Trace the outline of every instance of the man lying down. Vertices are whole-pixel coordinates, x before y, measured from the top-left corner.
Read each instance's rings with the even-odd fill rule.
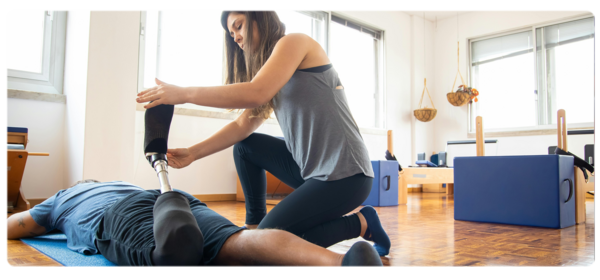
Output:
[[[355,243],[345,255],[338,254],[304,240],[294,234],[278,229],[245,230],[218,214],[194,197],[180,190],[171,191],[161,194],[159,190],[145,190],[129,183],[117,181],[103,183],[93,180],[79,181],[70,188],[61,191],[28,211],[12,215],[8,220],[8,239],[16,239],[41,235],[56,229],[66,234],[69,249],[84,254],[101,254],[114,264],[127,266],[174,265],[259,265],[354,266],[363,265],[382,266],[379,255],[369,243],[362,241]]]

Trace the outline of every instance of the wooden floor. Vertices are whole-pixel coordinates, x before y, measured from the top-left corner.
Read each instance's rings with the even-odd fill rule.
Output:
[[[594,263],[594,238],[595,232],[594,199],[587,199],[586,204],[587,216],[586,223],[563,229],[554,229],[459,221],[453,219],[453,197],[440,193],[408,193],[408,205],[392,207],[376,207],[384,227],[390,236],[392,247],[389,255],[382,258],[385,266],[586,266]],[[14,266],[59,266],[61,265],[20,241],[8,241],[8,262]],[[239,202],[207,202],[208,206],[238,225],[243,225],[245,217],[244,203]],[[358,238],[338,243],[328,249],[344,254],[354,242],[362,239]]]

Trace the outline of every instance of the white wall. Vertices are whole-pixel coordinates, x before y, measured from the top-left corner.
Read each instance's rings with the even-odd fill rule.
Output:
[[[13,127],[24,127],[28,128],[28,144],[26,148],[28,152],[47,152],[51,156],[29,156],[27,160],[22,182],[21,188],[26,198],[48,198],[64,187],[63,173],[64,139],[64,112],[65,104],[40,101],[8,98],[7,101],[7,125]]]
[[[90,16],[88,65],[85,110],[85,130],[83,172],[83,178],[104,181],[121,180],[130,182],[133,178],[133,143],[135,135],[135,116],[137,85],[140,11],[134,12],[92,12]]]
[[[456,74],[457,62],[456,52],[457,42],[457,20],[455,16],[438,21],[435,31],[435,75],[436,79],[435,86],[436,90],[434,100],[441,100],[435,105],[438,109],[435,125],[434,150],[445,150],[446,142],[450,140],[462,140],[467,139],[467,106],[455,107],[447,102],[446,95],[450,90]],[[474,38],[518,29],[542,23],[550,22],[585,14],[587,12],[470,12],[459,15],[458,33],[460,45],[460,70],[464,78],[467,79],[468,67],[467,46],[468,38]],[[547,154],[547,146],[556,145],[557,140],[555,135],[544,135],[541,136],[493,137],[499,140],[498,155]],[[585,136],[569,136],[568,141],[575,141],[569,147],[575,154],[583,156],[583,147],[579,143],[592,144],[594,139],[592,135]],[[511,113],[508,107],[506,113]],[[484,127],[485,131],[485,120],[483,120]],[[480,95],[485,96],[484,91]]]
[[[418,16],[411,16],[412,32],[411,71],[412,75],[411,86],[412,101],[411,106],[412,144],[410,164],[414,164],[417,158],[417,154],[425,152],[428,159],[434,152],[438,153],[443,150],[434,150],[434,126],[440,118],[436,116],[432,121],[426,122],[419,121],[413,116],[413,111],[419,108],[419,104],[424,88],[424,79],[427,79],[427,88],[433,101],[433,107],[426,90],[424,94],[421,108],[426,106],[430,108],[438,106],[445,101],[435,97],[434,93],[436,92],[434,70],[435,65],[434,60],[434,36],[433,23]]]
[[[61,170],[65,179],[63,188],[83,179],[83,171],[85,120],[88,62],[90,11],[68,11],[66,39],[64,81],[64,93],[66,96],[66,104],[64,114],[64,125],[65,129],[64,140],[65,161]]]

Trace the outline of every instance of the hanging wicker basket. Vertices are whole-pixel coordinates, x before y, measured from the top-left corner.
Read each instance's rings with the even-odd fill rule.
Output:
[[[449,102],[450,103],[455,106],[462,106],[468,103],[471,99],[469,94],[465,92],[451,92],[447,94],[447,98]]]
[[[424,122],[428,122],[434,119],[437,113],[437,109],[427,108],[422,108],[424,109],[420,109],[414,110],[414,116],[420,121]]]
[[[434,119],[437,113],[437,110],[434,105],[428,90],[426,86],[426,78],[424,81],[424,87],[419,105],[419,109],[414,110],[414,115],[417,119],[418,120],[424,122],[428,122]],[[428,95],[429,98],[433,107],[434,108],[421,108],[421,106],[423,99],[425,91],[427,91]]]
[[[462,84],[466,86],[459,67],[457,67],[457,72],[451,91],[447,94],[447,98],[450,104],[454,106],[462,106],[468,103],[471,99],[470,93],[458,91],[460,92],[455,92],[452,90],[454,90],[457,78],[460,76]],[[457,62],[459,66],[459,46],[457,42]]]

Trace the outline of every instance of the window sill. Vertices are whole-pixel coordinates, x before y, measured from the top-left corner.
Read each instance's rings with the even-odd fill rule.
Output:
[[[551,135],[557,135],[557,128],[556,123],[552,125],[546,125],[534,127],[513,128],[501,129],[496,129],[484,130],[484,137],[503,137],[526,136]],[[567,124],[567,131],[576,130],[585,130],[594,129],[594,123],[579,123],[575,124]],[[467,138],[476,138],[476,133],[471,132],[467,133]]]
[[[36,92],[19,90],[11,89],[7,89],[7,98],[23,99],[39,101],[58,103],[66,104],[66,96],[62,94],[56,94]]]
[[[219,119],[233,120],[237,118],[240,114],[233,112],[228,112],[225,110],[222,112],[202,110],[197,109],[181,108],[174,108],[174,115],[180,115],[200,117]],[[377,135],[387,135],[387,130],[375,128],[358,128],[362,134]],[[278,121],[275,119],[269,119],[264,122],[267,124],[272,124],[279,125]],[[136,106],[136,111],[145,111],[144,105],[137,103]]]

